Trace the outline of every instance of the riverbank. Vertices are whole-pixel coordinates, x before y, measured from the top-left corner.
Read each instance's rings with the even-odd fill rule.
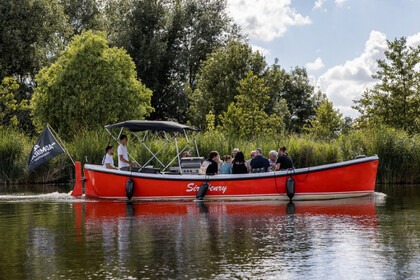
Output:
[[[378,129],[355,130],[330,141],[317,140],[309,135],[282,135],[267,137],[262,136],[251,139],[240,139],[223,134],[218,131],[205,132],[197,136],[197,145],[201,156],[205,156],[212,150],[217,150],[221,155],[230,154],[233,148],[240,148],[247,156],[257,147],[261,147],[266,155],[271,150],[276,150],[280,146],[286,146],[297,168],[301,168],[353,159],[359,155],[379,155],[380,161],[377,179],[377,183],[402,184],[420,184],[420,135],[409,135],[404,132],[386,128],[376,128]],[[63,154],[31,173],[28,173],[26,167],[28,156],[33,144],[36,140],[19,132],[4,128],[0,133],[0,180],[1,184],[12,183],[44,183],[62,181],[70,181],[73,177],[73,168],[70,159]],[[75,160],[83,162],[100,163],[104,155],[104,149],[108,142],[115,143],[104,130],[84,131],[75,136],[72,141],[67,141],[65,145]],[[130,141],[129,150],[133,157],[144,163],[149,157],[148,153],[141,144]],[[175,145],[168,147],[158,155],[166,162],[169,162],[175,153]],[[149,143],[153,152],[158,151],[163,143],[162,139],[150,139]],[[185,144],[185,140],[181,139],[179,145]]]

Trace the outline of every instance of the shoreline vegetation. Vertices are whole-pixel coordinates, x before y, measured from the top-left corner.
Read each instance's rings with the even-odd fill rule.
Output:
[[[297,169],[353,159],[359,155],[379,155],[380,161],[377,183],[419,184],[420,178],[420,45],[413,46],[403,37],[388,41],[381,60],[377,59],[377,72],[371,76],[377,82],[362,91],[351,107],[359,113],[355,119],[343,115],[324,92],[312,82],[305,67],[284,68],[278,58],[271,65],[260,51],[254,50],[247,37],[229,16],[227,0],[185,0],[177,1],[133,0],[23,0],[17,6],[14,1],[4,1],[0,14],[0,113],[0,184],[61,182],[73,180],[74,172],[70,159],[63,155],[56,158],[29,174],[26,166],[30,151],[40,131],[48,124],[57,132],[74,159],[83,163],[101,163],[105,147],[111,140],[104,130],[104,125],[132,119],[172,120],[200,128],[204,132],[196,137],[201,156],[207,156],[211,150],[217,150],[221,155],[230,154],[233,148],[240,148],[247,156],[257,147],[263,148],[264,154],[285,145]],[[129,151],[140,163],[145,163],[147,150],[130,140]],[[175,153],[175,147],[171,146],[160,154],[167,163]],[[149,144],[155,153],[161,146],[162,141],[154,137]]]
[[[378,155],[380,160],[377,180],[377,184],[416,184],[420,183],[420,151],[420,135],[409,135],[402,131],[380,127],[382,128],[354,130],[335,139],[327,141],[317,140],[309,135],[290,135],[259,137],[252,139],[240,139],[236,137],[229,137],[216,130],[208,131],[198,134],[196,139],[200,155],[206,157],[211,150],[218,150],[221,155],[230,154],[233,148],[238,147],[248,156],[256,147],[262,148],[266,156],[271,149],[275,150],[280,146],[285,145],[294,162],[296,168],[304,168],[353,159],[359,155]],[[27,161],[29,153],[35,140],[18,131],[10,129],[3,129],[0,134],[0,149],[1,167],[0,182],[4,185],[8,184],[49,183],[67,182],[73,180],[74,169],[70,160],[65,154],[58,157],[31,173],[27,173]],[[65,142],[66,147],[75,160],[87,163],[100,164],[104,155],[104,149],[109,141],[116,147],[117,143],[103,130],[84,131],[75,136],[73,141]],[[148,159],[148,153],[141,145],[131,138],[128,147],[130,154],[142,164]],[[160,155],[165,162],[169,162],[176,153],[174,146],[169,146]],[[154,153],[161,147],[163,140],[152,137],[149,143]],[[185,144],[185,140],[180,139],[180,145]],[[191,151],[195,150],[191,145]],[[157,166],[156,162],[151,163]]]

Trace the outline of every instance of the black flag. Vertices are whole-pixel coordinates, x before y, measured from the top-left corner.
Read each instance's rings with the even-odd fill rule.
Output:
[[[33,170],[44,163],[48,162],[48,161],[64,152],[63,148],[56,139],[47,125],[42,132],[38,140],[35,145],[34,145],[29,157],[28,166],[29,171]]]

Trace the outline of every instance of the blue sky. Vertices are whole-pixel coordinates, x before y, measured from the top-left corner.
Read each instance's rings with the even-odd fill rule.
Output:
[[[370,76],[377,71],[376,59],[383,58],[383,52],[386,48],[386,40],[392,40],[403,36],[407,37],[410,45],[415,46],[420,44],[420,0],[269,0],[228,0],[228,8],[232,17],[236,23],[240,25],[245,33],[249,34],[250,44],[265,55],[269,64],[273,63],[277,57],[281,66],[286,69],[296,66],[305,66],[311,78],[312,83],[323,91],[339,110],[346,116],[356,117],[357,113],[351,109],[354,99],[358,99],[366,88],[373,86],[375,82]]]

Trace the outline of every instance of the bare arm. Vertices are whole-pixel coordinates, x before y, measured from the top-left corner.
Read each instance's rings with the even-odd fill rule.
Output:
[[[122,162],[129,163],[130,165],[130,161],[125,159],[124,159],[123,155],[119,155],[119,160]]]
[[[281,164],[280,163],[276,163],[275,170],[275,171],[279,171],[280,169]]]
[[[113,166],[109,163],[106,163],[106,168],[109,169],[117,169],[117,168]]]

